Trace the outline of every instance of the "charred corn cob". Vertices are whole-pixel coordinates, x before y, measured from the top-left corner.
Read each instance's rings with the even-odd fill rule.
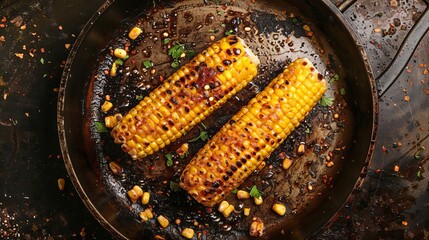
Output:
[[[180,186],[184,189],[200,203],[206,206],[211,207],[218,203],[234,189],[238,187],[264,160],[273,150],[281,144],[290,132],[294,130],[321,98],[326,89],[326,82],[308,59],[303,58],[295,61],[290,65],[263,90],[235,115],[194,157],[182,173],[180,180]]]
[[[218,108],[237,92],[243,88],[257,73],[258,59],[245,44],[243,40],[236,36],[229,36],[216,42],[163,82],[163,84],[154,90],[134,107],[111,132],[115,142],[122,145],[122,149],[134,159],[142,158],[155,152],[174,141]]]

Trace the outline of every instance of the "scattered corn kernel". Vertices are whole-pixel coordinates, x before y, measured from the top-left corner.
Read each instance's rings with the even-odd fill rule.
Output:
[[[283,204],[277,203],[276,203],[272,206],[272,210],[273,210],[278,214],[281,216],[284,216],[286,212],[286,208]]]
[[[175,222],[178,226],[181,222],[181,220],[179,219],[175,219]]]
[[[262,204],[263,202],[263,198],[261,196],[257,197],[255,195],[254,200],[255,204],[258,205]]]
[[[339,114],[335,113],[334,115],[334,119],[338,119],[339,118]]]
[[[407,94],[405,97],[404,95],[404,101],[409,102],[410,98]]]
[[[142,194],[142,204],[146,205],[147,204],[149,203],[150,198],[150,194],[149,192],[145,192],[143,193]]]
[[[128,195],[130,198],[130,199],[133,203],[137,201],[139,197],[137,193],[132,189],[128,191]]]
[[[108,112],[113,106],[113,104],[111,102],[107,101],[106,101],[102,104],[101,109],[103,112]]]
[[[238,190],[237,193],[237,198],[240,199],[246,199],[250,198],[250,194],[246,191],[242,190]]]
[[[148,218],[151,219],[154,217],[153,214],[152,210],[149,208],[148,208],[143,211]]]
[[[114,56],[118,57],[116,58],[125,59],[127,57],[127,53],[124,49],[116,48],[114,51]]]
[[[248,208],[244,208],[243,212],[245,216],[249,216],[250,214],[250,210],[252,209]]]
[[[110,73],[109,73],[111,77],[112,77],[116,76],[117,70],[117,65],[115,61],[112,65],[111,70],[110,68]]]
[[[133,27],[130,31],[128,35],[129,38],[133,40],[134,40],[143,32],[142,29],[141,29],[138,27]]]
[[[310,27],[307,25],[305,25],[304,24],[303,29],[308,32],[311,31]]]
[[[192,239],[194,235],[194,230],[190,228],[184,228],[181,233],[183,237],[184,237],[188,239]]]
[[[227,201],[223,201],[219,204],[218,209],[218,211],[222,213],[224,212],[226,208],[230,205]]]
[[[313,187],[311,183],[308,183],[307,185],[307,189],[310,191],[314,190],[313,189]]]
[[[140,211],[139,215],[142,221],[145,222],[149,220],[149,219],[146,214],[147,213],[141,212]]]
[[[235,208],[233,205],[229,205],[223,212],[224,217],[229,217],[229,216],[235,209]]]
[[[261,237],[263,235],[264,231],[264,224],[260,218],[254,217],[250,226],[250,230],[249,232],[251,237]]]
[[[134,190],[137,194],[139,197],[143,196],[143,191],[140,186],[135,185],[132,190]]]
[[[400,168],[398,165],[395,165],[394,167],[394,171],[397,172],[399,172]]]
[[[292,160],[288,158],[285,158],[283,161],[283,165],[282,163],[283,169],[287,170],[288,169],[289,169],[292,164]]]
[[[302,143],[301,143],[298,148],[297,151],[298,154],[302,155],[305,151],[305,145]]]
[[[122,168],[117,162],[113,161],[109,163],[110,170],[116,175],[122,172]]]
[[[334,166],[334,162],[330,161],[328,161],[327,163],[326,161],[326,166],[329,167],[330,167]]]
[[[181,157],[185,156],[185,155],[187,152],[189,148],[189,144],[187,143],[185,143],[181,145],[176,151],[177,154]]]
[[[159,215],[157,218],[157,220],[162,227],[165,228],[169,225],[169,220],[162,215]]]
[[[64,190],[65,184],[65,180],[63,178],[59,178],[57,181],[59,190],[61,191]]]

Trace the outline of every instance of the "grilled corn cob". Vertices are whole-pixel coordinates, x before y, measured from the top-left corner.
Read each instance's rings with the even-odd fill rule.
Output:
[[[218,203],[234,189],[238,187],[264,160],[273,150],[281,144],[290,132],[294,130],[316,104],[326,90],[326,82],[308,59],[302,58],[295,61],[290,65],[263,90],[235,115],[194,157],[182,173],[180,180],[180,186],[184,189],[200,203],[206,206],[211,207]]]
[[[174,141],[218,108],[256,76],[259,60],[246,45],[243,40],[236,36],[229,36],[216,42],[164,81],[162,85],[155,89],[127,114],[117,126],[110,133],[114,137],[115,143],[122,144],[122,150],[128,153],[134,160],[150,155]]]

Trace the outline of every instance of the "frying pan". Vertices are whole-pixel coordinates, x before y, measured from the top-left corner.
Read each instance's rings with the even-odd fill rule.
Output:
[[[244,38],[261,59],[260,73],[256,79],[203,123],[212,136],[233,114],[261,89],[289,62],[298,57],[309,57],[330,81],[327,95],[335,98],[335,104],[329,108],[318,105],[300,126],[267,160],[267,167],[252,175],[242,186],[247,187],[257,184],[264,192],[265,203],[257,208],[249,202],[244,204],[252,207],[252,215],[262,218],[267,228],[263,238],[302,238],[310,236],[331,222],[343,204],[351,199],[361,184],[372,156],[377,130],[378,96],[383,94],[391,85],[428,27],[428,15],[426,11],[404,42],[396,58],[379,79],[378,92],[368,59],[361,43],[337,7],[327,0],[279,1],[207,1],[199,0],[177,1],[107,1],[91,19],[77,39],[66,64],[59,92],[58,111],[58,128],[63,157],[70,177],[81,198],[95,218],[116,237],[134,239],[149,239],[161,236],[170,239],[181,239],[180,230],[191,225],[201,239],[244,239],[248,237],[248,228],[251,218],[243,218],[239,203],[231,196],[227,199],[239,207],[233,218],[224,219],[214,210],[205,208],[188,199],[184,191],[172,191],[168,183],[179,176],[180,171],[204,143],[192,144],[189,156],[176,162],[173,168],[165,167],[165,155],[197,135],[203,126],[195,127],[185,136],[158,153],[142,161],[132,161],[115,146],[109,136],[95,130],[95,123],[104,118],[99,108],[106,94],[112,95],[114,104],[113,112],[125,113],[138,102],[137,96],[146,94],[159,83],[159,76],[167,76],[172,73],[162,36],[177,40],[198,52],[206,48],[212,35],[218,40],[225,32],[232,31]],[[127,32],[135,23],[146,29],[137,46],[129,46],[139,51],[124,67],[124,73],[112,80],[104,72],[111,64],[110,50],[123,44]],[[169,217],[171,224],[165,229],[160,229],[155,220],[145,223],[138,220],[138,213],[144,208],[139,204],[131,204],[125,193],[134,185],[140,185],[152,192],[154,212]],[[287,216],[281,219],[269,209],[274,201],[283,201],[288,208]],[[280,154],[286,154],[295,160],[291,168],[285,171],[280,168]],[[119,162],[125,171],[119,176],[112,173],[108,166],[111,161]],[[142,61],[149,58],[154,62],[155,73],[144,72]],[[297,146],[304,143],[307,149],[303,155],[295,153]],[[338,7],[344,11],[354,2],[346,0]],[[325,166],[327,156],[336,163],[331,169]],[[175,224],[173,219],[181,219],[181,224]]]

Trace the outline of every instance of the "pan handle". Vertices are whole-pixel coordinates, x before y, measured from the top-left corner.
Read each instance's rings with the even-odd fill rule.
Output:
[[[426,4],[426,8],[425,10],[408,34],[402,43],[400,47],[395,56],[386,69],[382,72],[380,76],[376,78],[378,93],[381,98],[393,84],[400,75],[403,70],[413,55],[419,44],[425,35],[429,30],[429,0],[423,0]],[[351,7],[357,0],[345,0],[337,5],[337,8],[343,13]]]

